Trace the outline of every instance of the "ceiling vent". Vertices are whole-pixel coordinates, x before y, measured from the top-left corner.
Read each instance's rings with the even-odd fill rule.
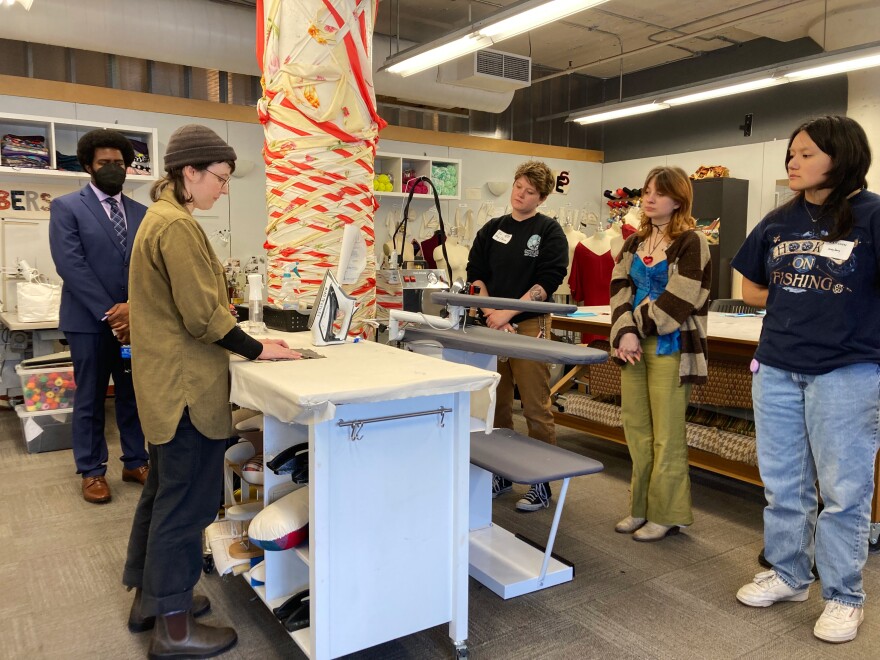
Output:
[[[531,86],[531,58],[493,50],[482,50],[440,66],[439,82],[500,92],[507,92]]]

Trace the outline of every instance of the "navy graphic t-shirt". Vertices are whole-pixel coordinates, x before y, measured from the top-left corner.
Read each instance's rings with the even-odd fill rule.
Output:
[[[781,369],[804,374],[824,374],[844,366],[860,363],[880,363],[880,289],[878,285],[878,260],[880,256],[880,195],[863,190],[850,199],[854,217],[854,227],[850,235],[837,244],[828,245],[823,239],[825,233],[814,220],[819,218],[820,207],[799,199],[794,206],[785,206],[770,213],[752,230],[731,265],[751,282],[768,287],[767,311],[756,356],[759,362]]]

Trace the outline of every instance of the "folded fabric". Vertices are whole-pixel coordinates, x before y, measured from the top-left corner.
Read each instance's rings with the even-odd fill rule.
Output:
[[[307,487],[303,487],[283,497],[266,507],[253,518],[248,529],[248,536],[255,545],[267,551],[278,551],[290,549],[308,540],[309,500],[309,491]]]

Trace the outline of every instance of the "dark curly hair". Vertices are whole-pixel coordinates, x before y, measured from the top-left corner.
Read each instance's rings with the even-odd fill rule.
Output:
[[[95,129],[87,133],[80,138],[77,145],[77,160],[86,172],[92,165],[96,149],[107,148],[118,149],[121,153],[126,166],[130,167],[135,157],[134,148],[129,140],[120,132],[110,129]]]

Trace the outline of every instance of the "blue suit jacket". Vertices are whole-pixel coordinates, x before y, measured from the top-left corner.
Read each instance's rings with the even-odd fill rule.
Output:
[[[61,331],[100,333],[107,327],[107,322],[101,320],[113,305],[128,301],[128,284],[130,256],[136,233],[147,210],[145,206],[123,195],[123,206],[127,224],[126,249],[124,253],[107,214],[91,187],[85,184],[81,190],[54,199],[51,204],[49,231],[50,247],[56,270],[63,281],[59,325]]]

